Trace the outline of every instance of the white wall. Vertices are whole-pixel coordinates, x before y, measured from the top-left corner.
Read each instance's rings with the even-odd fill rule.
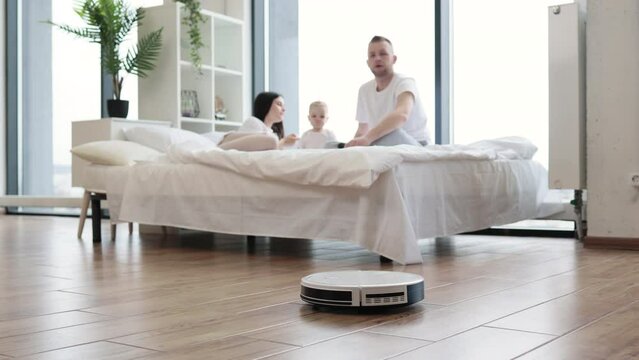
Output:
[[[6,137],[5,133],[6,125],[6,91],[5,86],[6,80],[5,76],[6,72],[5,55],[6,54],[5,49],[5,14],[6,0],[0,0],[0,22],[3,26],[0,26],[0,195],[6,194]]]
[[[639,0],[589,0],[588,4],[587,31],[587,150],[588,216],[588,236],[603,237],[639,238],[639,189],[631,187],[629,183],[629,175],[633,172],[639,173]]]

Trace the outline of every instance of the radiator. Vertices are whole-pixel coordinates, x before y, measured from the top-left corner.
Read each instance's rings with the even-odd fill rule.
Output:
[[[579,3],[574,3],[549,7],[548,49],[549,61],[549,187],[556,189],[586,189],[586,133],[585,64],[585,16],[580,10]]]

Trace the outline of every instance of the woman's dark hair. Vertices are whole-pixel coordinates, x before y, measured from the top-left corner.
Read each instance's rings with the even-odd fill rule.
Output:
[[[253,116],[259,119],[263,122],[270,109],[274,100],[281,96],[280,94],[273,92],[262,92],[257,95],[254,101],[253,110]],[[280,121],[279,123],[274,123],[271,128],[277,136],[281,139],[284,137],[284,130],[283,125]]]

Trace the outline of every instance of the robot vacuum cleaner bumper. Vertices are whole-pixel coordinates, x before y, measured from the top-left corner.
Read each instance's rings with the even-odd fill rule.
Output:
[[[356,271],[339,271],[315,273],[301,279],[301,299],[313,305],[344,307],[394,307],[411,305],[424,299],[424,281],[421,276],[409,273],[386,271]]]

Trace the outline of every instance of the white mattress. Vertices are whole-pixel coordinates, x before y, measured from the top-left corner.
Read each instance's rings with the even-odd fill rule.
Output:
[[[236,234],[350,241],[403,264],[422,263],[417,239],[461,233],[536,217],[546,191],[547,174],[544,168],[532,160],[447,160],[426,162],[402,162],[390,170],[381,173],[369,188],[361,188],[299,184],[243,175],[239,172],[197,164],[143,164],[109,174],[107,188],[112,219],[158,225],[164,225]]]

